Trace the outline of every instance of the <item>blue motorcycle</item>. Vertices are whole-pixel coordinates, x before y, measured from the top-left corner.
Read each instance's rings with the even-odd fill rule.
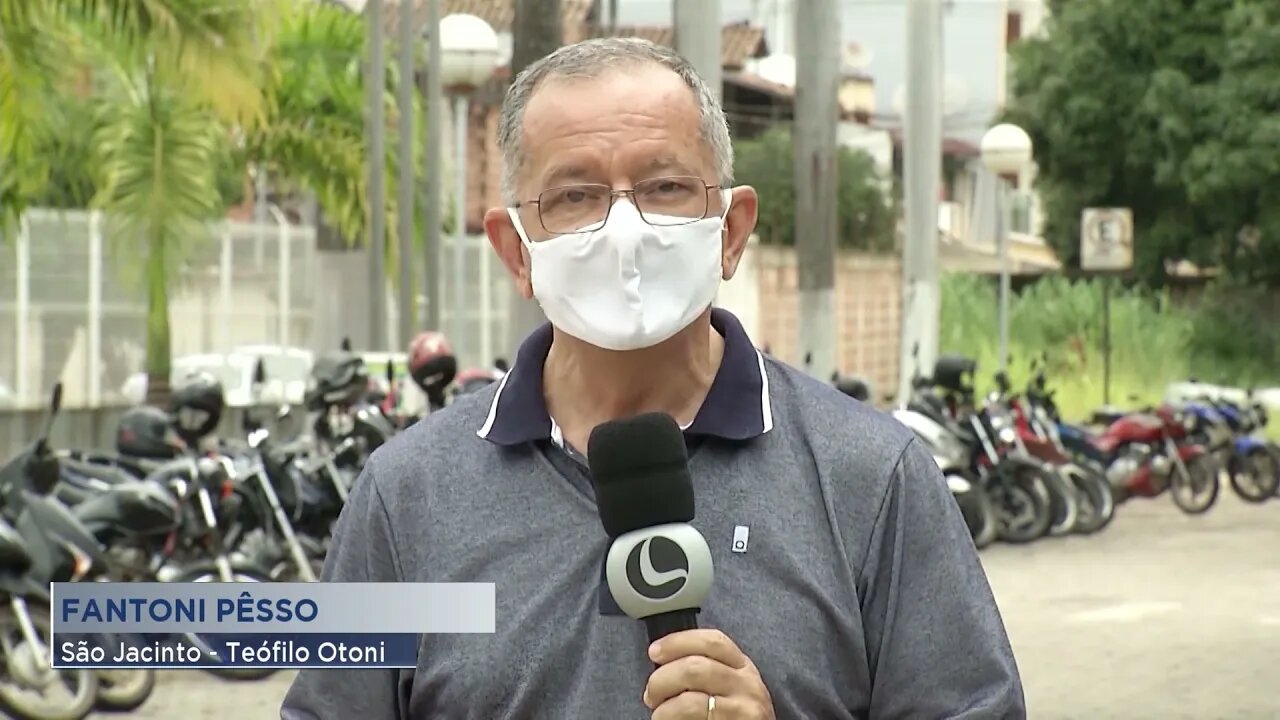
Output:
[[[1256,435],[1266,424],[1266,410],[1257,404],[1247,407],[1221,399],[1204,399],[1184,405],[1184,409],[1195,422],[1194,433],[1200,437],[1211,453],[1218,457],[1227,470],[1233,490],[1241,499],[1251,503],[1261,503],[1272,497],[1280,486],[1280,452],[1275,445]]]

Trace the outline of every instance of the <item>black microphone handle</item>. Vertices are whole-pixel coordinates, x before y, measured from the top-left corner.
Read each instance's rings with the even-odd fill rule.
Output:
[[[644,618],[650,644],[661,638],[674,633],[698,628],[697,615],[698,609],[684,609],[655,615]]]

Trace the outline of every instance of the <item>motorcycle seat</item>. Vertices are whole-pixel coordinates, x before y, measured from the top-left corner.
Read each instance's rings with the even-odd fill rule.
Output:
[[[1129,413],[1119,408],[1112,406],[1107,406],[1094,410],[1091,415],[1091,420],[1093,424],[1108,426],[1120,419],[1124,417]]]
[[[67,459],[62,461],[64,469],[75,474],[103,482],[109,485],[116,485],[129,482],[134,482],[138,479],[120,468],[115,466],[71,459]]]
[[[163,534],[175,527],[179,519],[179,510],[176,503],[164,489],[151,483],[135,481],[129,484],[117,486],[108,491],[89,498],[74,507],[73,513],[82,524],[97,536],[109,530],[135,535]]]

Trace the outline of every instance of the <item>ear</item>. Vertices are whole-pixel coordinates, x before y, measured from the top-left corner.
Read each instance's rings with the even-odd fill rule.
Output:
[[[513,279],[518,293],[526,300],[533,298],[529,255],[505,207],[498,207],[487,210],[483,222],[486,234],[493,248]]]
[[[731,190],[731,204],[724,225],[724,232],[722,248],[722,277],[725,281],[732,279],[757,223],[758,197],[755,189],[749,186],[739,186]]]

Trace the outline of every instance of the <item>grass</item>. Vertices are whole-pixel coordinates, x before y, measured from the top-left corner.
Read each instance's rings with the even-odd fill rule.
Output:
[[[1274,328],[1253,329],[1262,322],[1256,312],[1237,316],[1249,324],[1236,332],[1222,327],[1225,315],[1215,303],[1218,293],[1208,292],[1200,308],[1177,305],[1165,294],[1115,288],[1111,301],[1111,404],[1126,407],[1159,403],[1167,384],[1194,378],[1226,384],[1280,384],[1280,363],[1259,354],[1259,336],[1270,336]],[[1061,277],[1048,277],[1015,294],[1010,303],[1010,376],[1015,388],[1024,388],[1031,375],[1031,360],[1047,363],[1049,385],[1057,390],[1057,399],[1065,417],[1083,419],[1103,403],[1103,281],[1069,281]],[[997,286],[985,277],[955,274],[943,278],[940,351],[968,356],[978,360],[977,390],[990,391],[998,365]],[[1274,424],[1270,430],[1280,440],[1280,431]]]

